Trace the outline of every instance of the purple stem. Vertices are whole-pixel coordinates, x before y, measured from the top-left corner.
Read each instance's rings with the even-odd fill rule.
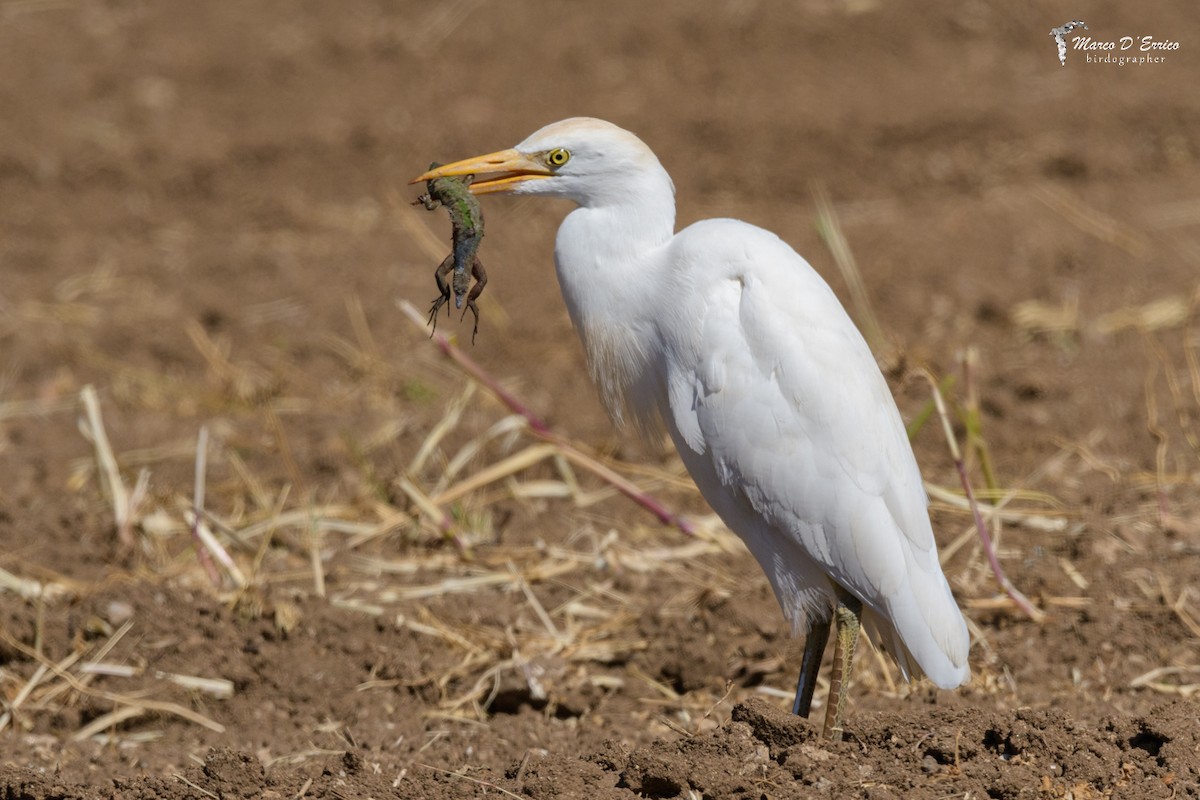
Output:
[[[1027,616],[1036,621],[1041,621],[1044,617],[1044,613],[1037,609],[1011,582],[1006,576],[995,552],[989,532],[980,512],[962,459],[957,456],[954,460],[970,507],[974,516],[976,528],[992,571],[1001,587],[1009,597]]]
[[[688,536],[696,536],[696,528],[691,522],[680,517],[650,495],[639,489],[635,485],[595,459],[585,455],[564,438],[555,432],[521,400],[500,385],[493,377],[442,334],[435,331],[431,335],[432,340],[442,353],[493,394],[512,411],[525,419],[536,436],[559,447],[570,460],[590,471],[651,513],[663,524],[675,527]],[[412,321],[423,329],[426,323],[409,303],[402,303],[401,308]]]

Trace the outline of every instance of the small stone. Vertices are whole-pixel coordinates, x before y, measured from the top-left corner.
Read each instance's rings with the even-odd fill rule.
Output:
[[[109,623],[115,626],[120,626],[133,617],[135,610],[131,603],[124,601],[116,600],[108,603],[105,609],[105,617]]]

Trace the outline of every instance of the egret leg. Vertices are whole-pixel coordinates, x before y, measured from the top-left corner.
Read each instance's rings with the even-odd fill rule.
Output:
[[[830,620],[812,623],[806,638],[793,710],[794,714],[807,718],[810,712],[811,703],[824,651],[829,638],[830,628]]]
[[[842,718],[845,700],[849,693],[849,685],[852,668],[852,662],[861,625],[862,602],[843,590],[838,590],[838,604],[835,610],[836,634],[836,650],[830,682],[828,705],[822,735],[827,739],[840,740],[842,733]]]

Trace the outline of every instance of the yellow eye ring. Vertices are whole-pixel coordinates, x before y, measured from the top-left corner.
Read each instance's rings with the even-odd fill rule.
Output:
[[[561,148],[556,148],[546,152],[546,161],[548,165],[555,167],[560,167],[566,164],[569,160],[571,156],[568,150]]]

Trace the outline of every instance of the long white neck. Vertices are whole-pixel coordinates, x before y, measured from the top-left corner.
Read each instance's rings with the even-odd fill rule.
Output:
[[[629,411],[640,428],[651,428],[658,388],[648,382],[646,345],[655,334],[651,316],[668,295],[665,249],[674,234],[675,208],[672,183],[660,166],[619,193],[591,195],[563,221],[556,238],[555,261],[561,290],[573,323],[582,339],[591,372],[605,405],[618,424],[624,421],[623,411]]]

